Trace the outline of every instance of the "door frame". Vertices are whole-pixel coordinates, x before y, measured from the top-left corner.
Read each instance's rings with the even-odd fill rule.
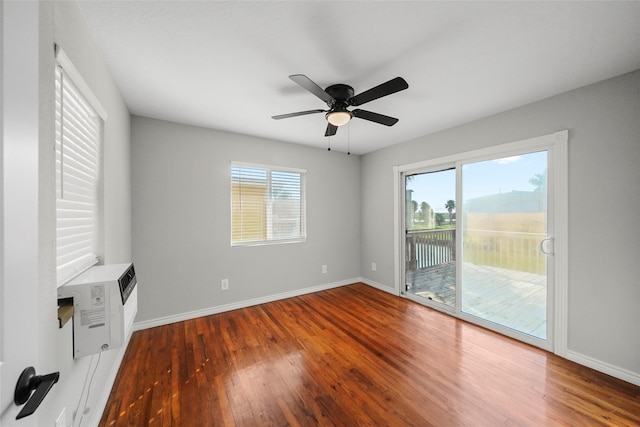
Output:
[[[406,281],[406,273],[403,267],[405,261],[406,237],[405,211],[406,207],[405,192],[407,172],[411,172],[410,175],[425,173],[435,173],[447,170],[455,169],[456,181],[458,180],[457,163],[455,162],[433,164],[430,160],[426,166],[413,169],[402,170],[399,179],[402,193],[400,202],[403,206],[401,222],[402,232],[400,247],[402,252],[400,258],[403,264],[399,264],[400,270],[400,275],[398,283],[399,289],[397,294],[413,301],[426,305],[432,308],[455,316],[456,308],[442,303],[426,300],[409,292],[404,292],[403,285]],[[456,229],[456,253],[460,253],[457,242],[458,238],[458,234]],[[456,186],[456,194],[453,198],[456,199],[456,207],[458,206],[457,185]],[[456,276],[459,274],[456,263]],[[458,297],[456,292],[456,305],[458,304],[457,299]]]
[[[39,248],[39,146],[40,142],[39,53],[39,3],[15,2],[2,2],[0,14],[2,25],[2,41],[0,66],[2,66],[0,124],[1,139],[0,150],[2,195],[0,199],[1,236],[0,263],[2,270],[0,281],[0,359],[2,363],[0,375],[0,423],[6,421],[12,424],[19,409],[12,400],[16,382],[23,369],[29,366],[39,367],[39,281],[40,277]],[[33,416],[19,422],[25,427],[38,425],[38,416]]]
[[[551,326],[546,341],[532,337],[532,340],[522,340],[535,346],[543,348],[561,356],[567,355],[567,332],[568,306],[567,302],[568,286],[568,143],[569,134],[567,129],[549,134],[466,152],[393,167],[394,192],[394,290],[396,295],[405,297],[402,290],[404,279],[405,240],[404,231],[404,179],[405,173],[423,169],[427,170],[437,168],[442,165],[467,163],[485,158],[506,157],[520,153],[547,150],[548,154],[549,209],[553,209],[553,224],[549,225],[547,233],[553,240],[553,268],[550,273],[553,286],[551,293],[553,301],[548,309],[547,316]],[[465,320],[484,326],[508,336],[513,336],[507,328],[496,329],[490,322],[479,322],[474,316],[459,316],[460,311],[457,306],[454,315]],[[457,252],[461,253],[461,233],[456,233],[456,242]],[[461,189],[456,189],[456,206],[460,206]],[[426,303],[430,307],[449,313],[451,311]],[[457,295],[457,304],[459,307],[459,295]],[[517,339],[522,338],[518,332]]]

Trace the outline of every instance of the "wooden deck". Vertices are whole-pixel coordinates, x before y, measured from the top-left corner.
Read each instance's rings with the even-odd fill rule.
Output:
[[[461,307],[464,312],[542,339],[546,339],[546,276],[466,263],[462,266],[465,279],[465,292]],[[407,272],[408,292],[453,307],[455,306],[455,261],[436,266]]]

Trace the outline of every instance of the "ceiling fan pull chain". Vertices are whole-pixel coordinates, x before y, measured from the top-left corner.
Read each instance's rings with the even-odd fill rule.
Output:
[[[348,150],[347,154],[350,155],[350,123],[347,127],[348,137]]]
[[[328,151],[331,151],[331,136],[329,136],[328,139]]]

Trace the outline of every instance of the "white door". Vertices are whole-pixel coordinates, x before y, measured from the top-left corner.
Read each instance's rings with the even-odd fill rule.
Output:
[[[488,148],[407,165],[396,168],[397,240],[396,252],[399,293],[410,299],[533,345],[550,350],[559,342],[560,348],[565,348],[566,326],[566,174],[567,130],[552,134]]]
[[[458,253],[458,315],[462,318],[529,343],[551,350],[553,328],[551,312],[553,305],[553,269],[552,242],[554,217],[547,198],[555,190],[548,179],[548,150],[527,150],[506,156],[498,154],[485,159],[460,162],[459,171],[458,229],[460,234]]]
[[[453,168],[443,164],[433,170],[405,172],[405,295],[409,298],[517,338],[547,348],[551,346],[549,339],[552,326],[548,314],[553,297],[551,258],[545,252],[549,246],[548,226],[552,217],[548,211],[547,188],[548,151],[527,150],[506,156],[498,154],[479,160],[459,161]]]
[[[0,200],[0,235],[2,239],[0,251],[0,423],[4,426],[36,426],[36,415],[15,421],[19,408],[14,405],[13,398],[16,381],[24,368],[34,366],[38,375],[44,372],[38,372],[38,181],[38,33],[38,2],[0,2],[2,37],[2,60],[1,64],[2,98],[0,105],[1,152],[0,173],[2,188]]]

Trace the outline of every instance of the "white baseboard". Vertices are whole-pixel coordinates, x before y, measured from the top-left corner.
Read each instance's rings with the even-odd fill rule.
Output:
[[[208,308],[144,321],[134,323],[133,330],[136,331],[196,318],[257,305],[284,299],[321,291],[352,284],[360,281],[360,278],[355,278],[316,286],[299,289],[292,291],[276,294],[266,296]]]
[[[389,287],[387,286],[366,278],[360,277],[358,280],[363,283],[367,285],[391,294],[397,296],[395,289],[393,287]]]
[[[640,374],[629,371],[576,352],[569,350],[567,350],[565,358],[582,365],[612,376],[630,383],[636,385],[640,386]]]

